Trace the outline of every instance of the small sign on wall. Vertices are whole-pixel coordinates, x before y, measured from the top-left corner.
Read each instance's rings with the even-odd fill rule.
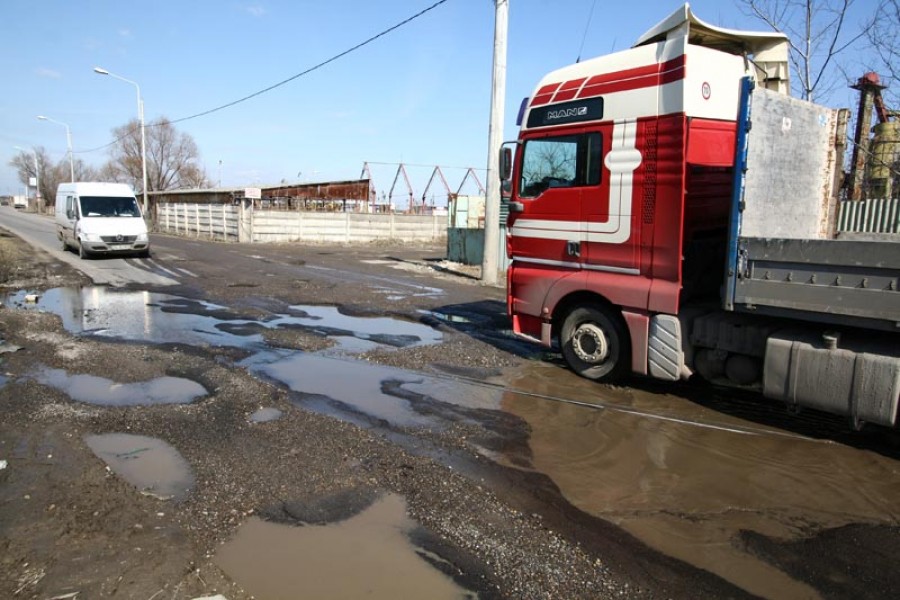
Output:
[[[244,197],[248,199],[261,199],[261,188],[245,188]]]

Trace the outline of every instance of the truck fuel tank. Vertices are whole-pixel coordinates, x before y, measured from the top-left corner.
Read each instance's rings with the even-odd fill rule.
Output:
[[[865,340],[842,341],[839,333],[821,334],[804,331],[781,331],[768,338],[764,363],[763,394],[770,398],[783,400],[790,405],[807,407],[849,416],[854,423],[869,422],[887,426],[895,426],[900,392],[900,349],[889,340],[885,342]]]

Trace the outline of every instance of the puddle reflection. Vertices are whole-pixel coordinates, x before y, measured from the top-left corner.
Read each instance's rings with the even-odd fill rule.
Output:
[[[36,303],[24,302],[28,293],[23,291],[7,296],[4,303],[21,308],[43,310],[59,315],[66,330],[76,335],[85,334],[152,343],[171,343],[265,349],[263,331],[279,329],[299,329],[336,340],[338,347],[331,352],[353,354],[367,351],[380,347],[404,347],[435,344],[442,342],[442,333],[422,324],[384,317],[355,317],[342,314],[336,307],[320,306],[290,306],[290,314],[280,314],[261,320],[247,319],[233,313],[226,307],[171,295],[100,287],[56,288],[43,293]]]
[[[209,393],[201,384],[188,379],[173,377],[161,377],[148,381],[132,383],[118,383],[108,379],[87,374],[69,375],[65,370],[44,368],[33,377],[38,382],[55,388],[66,393],[72,399],[80,402],[103,406],[131,406],[165,404],[187,404]]]
[[[446,418],[436,418],[429,406],[435,404],[445,404],[472,409],[499,409],[502,393],[500,388],[455,380],[431,377],[396,368],[317,355],[268,353],[259,355],[244,362],[251,370],[278,381],[305,396],[302,406],[323,412],[334,413],[334,403],[339,403],[355,411],[397,426],[441,427]]]

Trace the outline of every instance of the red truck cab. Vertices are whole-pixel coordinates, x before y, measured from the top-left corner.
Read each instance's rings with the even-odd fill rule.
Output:
[[[677,315],[688,295],[695,300],[718,291],[730,207],[740,81],[749,74],[769,87],[787,88],[787,46],[784,34],[735,32],[713,27],[692,16],[687,4],[643,36],[631,49],[564,67],[545,76],[526,104],[512,167],[510,212],[508,222],[508,310],[516,333],[550,346],[556,343],[575,372],[594,379],[612,379],[627,372],[648,373],[648,337],[653,315]]]

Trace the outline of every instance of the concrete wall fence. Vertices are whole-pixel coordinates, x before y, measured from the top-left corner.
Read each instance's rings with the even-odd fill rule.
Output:
[[[289,211],[253,209],[242,205],[172,203],[161,203],[156,205],[156,229],[161,232],[191,237],[246,243],[298,242],[339,243],[365,243],[379,241],[420,242],[438,242],[446,239],[449,215],[419,215]]]
[[[896,234],[900,233],[900,199],[872,199],[856,201],[843,201],[839,203],[837,230],[841,232],[851,232]]]
[[[474,264],[480,263],[479,249],[483,242],[483,231],[461,229],[448,235],[449,215],[412,215],[384,213],[316,212],[254,209],[244,205],[221,204],[160,203],[156,207],[156,229],[161,232],[199,238],[248,243],[282,242],[363,243],[376,241],[433,242],[448,241],[448,250],[453,260]],[[866,232],[892,234],[900,234],[900,199],[839,201],[837,232]]]

